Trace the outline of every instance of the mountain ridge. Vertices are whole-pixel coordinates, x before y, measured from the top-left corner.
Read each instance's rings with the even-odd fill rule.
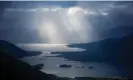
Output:
[[[29,52],[24,50],[9,42],[2,40],[0,40],[0,52],[9,53],[10,53],[10,55],[15,57],[18,58],[22,58],[28,56],[32,56],[40,54],[42,52],[36,52],[32,51],[34,52]]]
[[[128,63],[133,61],[132,56],[133,58],[133,48],[132,50],[133,44],[133,34],[130,35],[125,37],[118,39],[120,38],[112,38],[103,40],[96,42],[89,43],[85,44],[76,44],[68,45],[68,47],[70,47],[75,48],[73,47],[79,48],[83,48],[87,50],[83,52],[76,52],[71,54],[71,52],[69,52],[62,54],[58,53],[60,54],[59,57],[63,57],[71,60],[82,61],[103,61],[107,62],[105,61],[115,62],[119,62],[121,61],[126,63],[126,62]]]

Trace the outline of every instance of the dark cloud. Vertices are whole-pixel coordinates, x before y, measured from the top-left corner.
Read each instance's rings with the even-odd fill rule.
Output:
[[[43,3],[37,2],[32,2],[29,1],[25,2],[0,2],[0,39],[8,40],[8,41],[20,43],[26,43],[33,42],[37,43],[39,42],[43,42],[47,43],[49,39],[46,38],[48,38],[45,31],[42,35],[46,37],[42,41],[42,39],[38,33],[38,32],[37,28],[43,23],[42,21],[43,17],[45,19],[44,22],[48,19],[52,19],[58,26],[56,28],[58,32],[58,37],[60,36],[64,41],[69,43],[78,42],[89,42],[103,39],[111,37],[120,37],[128,35],[132,33],[133,33],[133,22],[132,24],[133,18],[133,2],[121,2],[117,1],[113,2],[112,1],[106,2],[41,2]],[[80,15],[84,15],[82,12],[77,14],[81,17],[79,18],[78,16],[78,20],[82,25],[82,27],[81,28],[86,31],[77,31],[76,33],[74,26],[68,25],[67,19],[69,19],[64,14],[67,9],[71,7],[79,6],[82,10],[86,10],[88,11],[88,15],[82,16]],[[8,8],[13,8],[17,9],[19,8],[23,8],[26,10],[31,10],[37,7],[46,7],[47,5],[47,8],[51,7],[51,6],[63,8],[63,15],[57,16],[57,13],[53,13],[47,12],[42,14],[36,15],[39,13],[27,12],[20,12],[20,10],[16,11],[3,11]],[[79,36],[82,38],[85,34],[86,33],[86,36],[89,36],[87,40],[85,37],[85,40],[83,39],[80,40]],[[71,28],[74,27],[73,32],[69,32],[65,29],[70,28]],[[82,17],[86,19],[81,21]],[[65,24],[61,21],[63,21],[67,24],[63,25]],[[88,29],[92,28],[91,29],[91,30]],[[85,33],[81,33],[84,32],[86,32]]]

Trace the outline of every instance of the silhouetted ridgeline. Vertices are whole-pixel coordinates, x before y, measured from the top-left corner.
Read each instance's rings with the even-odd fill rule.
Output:
[[[105,40],[100,41],[91,43],[83,44],[73,44],[68,46],[71,47],[77,47],[86,49],[86,51],[82,52],[75,52],[71,54],[71,52],[67,52],[59,55],[60,57],[64,57],[68,59],[69,60],[84,61],[94,61],[101,62],[99,61],[106,62],[121,63],[131,64],[133,61],[133,35],[129,35],[129,36],[124,37],[120,39],[116,38],[105,39]]]
[[[19,48],[13,44],[3,40],[0,40],[0,52],[3,52],[11,55],[15,57],[20,58],[28,56],[31,56],[36,55],[41,53],[39,52],[31,52],[25,51]]]
[[[1,64],[2,68],[1,66],[2,76],[2,80],[8,80],[8,78],[14,80],[50,80],[50,79],[47,74],[46,74],[34,69],[29,65],[16,59],[13,57],[12,57],[5,53],[0,53],[1,57],[0,55],[1,62],[2,60]]]

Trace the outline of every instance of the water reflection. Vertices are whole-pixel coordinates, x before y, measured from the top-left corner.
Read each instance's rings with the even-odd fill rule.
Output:
[[[51,54],[51,52],[59,52],[63,51],[61,52],[69,51],[67,52],[72,51],[81,51],[82,49],[77,48],[73,48],[67,47],[63,45],[49,45],[37,44],[38,45],[32,44],[33,45],[29,44],[31,45],[26,45],[20,46],[19,44],[19,47],[25,49],[35,51],[40,51],[43,53],[37,56],[26,57],[22,59],[24,61],[30,64],[30,65],[43,64],[45,65],[40,70],[43,72],[51,74],[54,74],[58,76],[65,77],[86,77],[84,76],[89,77],[87,76],[92,77],[112,77],[121,76],[118,70],[112,65],[106,63],[92,62],[86,62],[74,61],[70,61],[66,59],[59,57],[55,57],[60,54]],[[71,65],[73,66],[69,68],[62,68],[58,66],[62,64],[66,64]],[[93,68],[90,68],[91,67]]]
[[[44,57],[40,59],[40,57],[36,56],[32,57],[27,57],[22,60],[26,62],[27,62],[32,65],[44,63],[44,65],[42,69],[40,70],[43,72],[45,72],[51,74],[56,74],[57,76],[66,77],[82,77],[87,76],[85,77],[89,76],[102,77],[109,77],[120,76],[118,71],[117,70],[117,69],[110,65],[105,63],[88,62],[83,62],[73,61],[69,61],[63,58],[55,57]],[[62,68],[58,66],[61,64],[68,64],[73,66],[70,68]],[[91,66],[95,67],[91,69],[87,69]],[[81,67],[84,66],[84,68]]]

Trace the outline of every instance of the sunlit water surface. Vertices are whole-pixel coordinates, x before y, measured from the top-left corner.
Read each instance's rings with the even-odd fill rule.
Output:
[[[41,54],[36,56],[26,57],[22,59],[24,61],[30,64],[31,65],[40,64],[44,64],[43,68],[39,70],[41,70],[43,72],[51,74],[54,74],[61,77],[116,77],[121,76],[119,71],[112,65],[106,63],[92,62],[84,62],[74,61],[70,61],[66,59],[59,57],[55,57],[60,54],[51,54],[51,52],[63,52],[70,51],[68,52],[73,51],[83,51],[84,49],[75,48],[71,48],[64,45],[58,45],[54,44],[56,45],[51,44],[53,45],[43,44],[26,44],[24,45],[17,45],[21,48],[26,49],[24,50],[36,51],[40,51],[43,53]],[[58,66],[61,64],[70,64],[73,66],[70,68],[62,68]],[[87,68],[91,66],[95,67],[91,69],[89,69]],[[84,66],[84,68],[81,67]]]

